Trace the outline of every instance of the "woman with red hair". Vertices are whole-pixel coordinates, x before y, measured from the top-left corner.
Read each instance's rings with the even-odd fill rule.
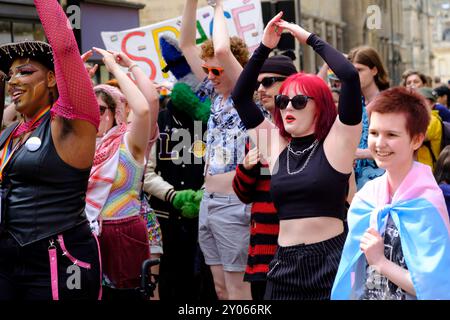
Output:
[[[353,164],[353,157],[360,139],[362,110],[359,77],[357,70],[343,55],[318,37],[297,25],[283,21],[279,12],[266,27],[261,44],[256,50],[240,77],[232,95],[237,110],[251,137],[257,145],[262,157],[268,162],[272,177],[271,192],[280,220],[277,252],[269,267],[265,299],[302,300],[329,300],[345,240],[344,223],[346,191]],[[339,78],[342,84],[338,118],[331,92],[324,81],[317,76],[303,73],[295,74],[286,79],[280,89],[280,94],[275,97],[275,125],[266,120],[253,101],[249,88],[254,87],[261,67],[271,51],[278,43],[284,29],[294,35],[301,43],[310,45],[326,62]]]

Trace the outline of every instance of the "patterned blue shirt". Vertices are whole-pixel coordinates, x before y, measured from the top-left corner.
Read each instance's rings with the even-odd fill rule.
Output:
[[[245,127],[233,105],[231,96],[224,101],[223,96],[215,92],[212,82],[205,78],[198,91],[202,95],[208,95],[212,101],[211,106],[211,114],[207,126],[207,135],[206,164],[205,169],[209,175],[215,175],[234,171],[238,164],[242,163],[245,156],[245,146],[247,139],[247,135]]]

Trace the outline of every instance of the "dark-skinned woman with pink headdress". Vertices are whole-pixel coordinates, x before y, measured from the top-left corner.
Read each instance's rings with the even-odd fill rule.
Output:
[[[8,77],[8,91],[17,112],[21,114],[22,119],[5,129],[0,135],[1,173],[0,276],[0,300],[99,299],[101,294],[101,270],[98,246],[85,215],[85,199],[89,175],[95,151],[95,142],[99,119],[99,111],[92,85],[81,58],[72,30],[66,27],[69,23],[64,12],[56,0],[34,0],[35,5],[49,43],[30,41],[0,45],[0,68]]]

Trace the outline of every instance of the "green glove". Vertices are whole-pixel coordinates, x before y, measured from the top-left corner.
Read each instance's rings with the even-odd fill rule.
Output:
[[[191,116],[195,120],[200,120],[204,123],[207,123],[210,115],[211,100],[208,97],[203,103],[187,84],[179,82],[174,85],[171,94],[171,100],[173,105],[177,110],[182,111],[186,113]]]
[[[195,191],[191,189],[186,190],[177,191],[172,203],[175,208],[181,211],[181,215],[186,218],[194,218],[198,217],[200,204],[203,194],[203,190]]]

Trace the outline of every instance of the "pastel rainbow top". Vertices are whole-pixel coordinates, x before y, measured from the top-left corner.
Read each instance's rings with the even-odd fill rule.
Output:
[[[123,139],[119,149],[119,161],[116,174],[107,199],[102,209],[101,213],[102,217],[107,219],[122,218],[134,215],[139,214],[141,203],[139,197],[141,188],[141,184],[145,166],[137,162],[130,153],[126,145],[126,139]]]

